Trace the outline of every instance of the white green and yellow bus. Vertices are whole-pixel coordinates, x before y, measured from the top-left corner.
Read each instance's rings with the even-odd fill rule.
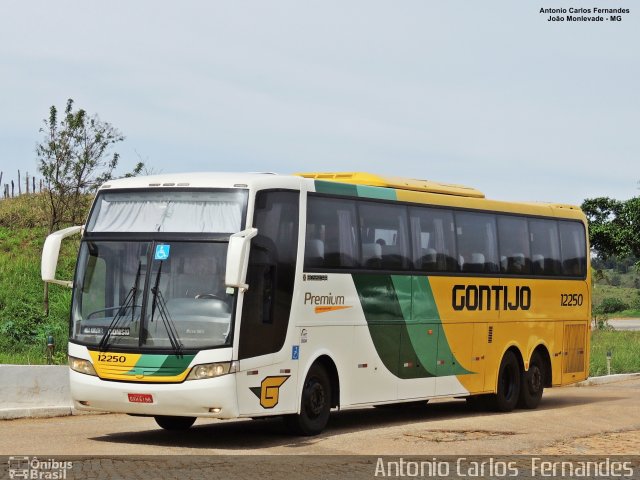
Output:
[[[72,399],[76,408],[154,417],[163,429],[186,429],[199,417],[228,418],[283,416],[293,431],[310,436],[325,429],[331,409],[411,403],[446,397],[466,397],[473,405],[505,412],[539,405],[544,388],[575,383],[588,377],[591,290],[586,219],[578,207],[544,203],[517,203],[488,200],[476,189],[427,181],[359,173],[259,174],[199,173],[129,178],[110,181],[99,189],[85,226],[58,231],[47,238],[42,259],[42,280],[73,286],[68,350]],[[80,232],[81,242],[74,281],[55,280],[55,271],[61,239]]]

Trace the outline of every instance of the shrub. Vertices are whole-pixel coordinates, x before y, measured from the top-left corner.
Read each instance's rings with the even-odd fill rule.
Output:
[[[31,228],[47,225],[47,215],[42,195],[40,194],[27,194],[16,197],[0,200],[0,226],[13,229],[20,228]]]
[[[623,301],[617,298],[613,297],[608,297],[603,299],[602,303],[595,309],[597,313],[601,313],[608,314],[622,311],[628,309],[630,306]]]
[[[640,310],[640,290],[633,299],[630,306],[634,309],[636,310]]]
[[[593,319],[594,329],[602,331],[607,330],[613,330],[613,327],[609,325],[608,320],[608,315],[605,313],[601,313],[594,311],[593,315]]]

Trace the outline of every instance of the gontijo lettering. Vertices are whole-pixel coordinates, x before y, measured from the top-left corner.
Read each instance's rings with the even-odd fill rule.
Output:
[[[452,290],[452,306],[455,311],[466,310],[474,311],[477,310],[528,310],[531,306],[531,289],[527,286],[516,286],[514,291],[507,286],[491,285],[467,285],[455,284]]]

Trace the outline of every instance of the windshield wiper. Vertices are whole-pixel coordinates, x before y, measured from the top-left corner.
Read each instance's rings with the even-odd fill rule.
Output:
[[[174,323],[166,306],[165,298],[159,288],[159,284],[162,270],[162,262],[161,262],[156,276],[155,285],[151,289],[153,296],[152,309],[150,321],[153,322],[155,316],[156,308],[165,327],[172,348],[176,356],[181,357],[183,345],[180,340]]]
[[[121,305],[101,339],[98,346],[101,351],[106,350],[109,346],[109,341],[113,332],[117,327],[120,322],[125,316],[127,308],[131,308],[132,313],[131,316],[132,323],[134,319],[136,297],[138,290],[139,279],[141,274],[141,261],[139,261],[136,275],[133,286],[132,286],[127,295],[123,304]]]

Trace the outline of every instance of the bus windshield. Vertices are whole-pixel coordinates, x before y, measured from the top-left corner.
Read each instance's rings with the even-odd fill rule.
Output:
[[[104,349],[112,347],[169,349],[179,351],[183,349],[198,349],[228,345],[230,340],[233,296],[226,293],[224,282],[224,268],[227,246],[227,242],[197,242],[177,241],[165,242],[143,241],[84,241],[81,247],[75,295],[73,300],[71,339],[83,344]]]
[[[160,189],[151,191],[100,191],[86,227],[87,234],[81,245],[76,275],[71,321],[71,340],[91,347],[108,348],[180,350],[211,348],[229,345],[234,295],[227,294],[224,282],[225,265],[229,234],[242,230],[248,191],[237,189],[179,190]]]

